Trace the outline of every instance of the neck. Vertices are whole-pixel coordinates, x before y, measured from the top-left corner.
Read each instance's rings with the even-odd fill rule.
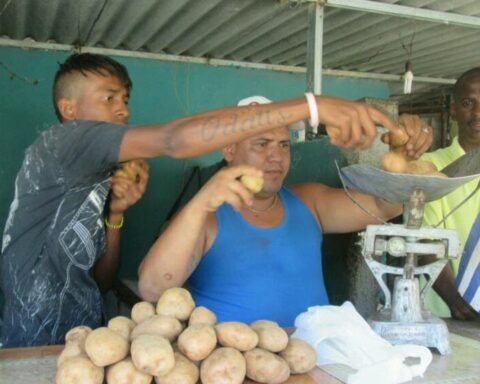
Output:
[[[250,206],[246,206],[247,210],[248,210],[255,213],[261,213],[268,212],[274,209],[277,203],[278,198],[278,194],[276,192],[274,195],[268,198],[260,200],[258,199],[253,201],[255,202]]]
[[[474,140],[467,138],[462,135],[459,135],[458,140],[460,145],[466,153],[467,153],[480,148],[480,139],[478,140]]]

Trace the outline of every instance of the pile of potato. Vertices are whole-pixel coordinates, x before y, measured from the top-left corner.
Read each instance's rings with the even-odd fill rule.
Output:
[[[66,344],[57,361],[56,384],[102,384],[105,378],[107,384],[151,384],[153,379],[156,384],[196,384],[200,377],[202,384],[230,384],[243,383],[246,377],[258,382],[272,384],[285,382],[292,374],[307,373],[316,365],[316,354],[314,349],[302,340],[291,338],[277,323],[267,320],[259,320],[249,325],[239,322],[216,323],[216,315],[205,307],[196,307],[190,293],[182,288],[171,288],[163,293],[155,306],[148,302],[139,302],[132,308],[131,319],[121,316],[111,319],[106,326],[94,330],[85,326],[74,327],[66,335]]]
[[[405,146],[409,138],[405,131],[400,131],[404,134],[394,134],[390,131],[389,135],[390,151],[384,154],[381,160],[382,169],[389,172],[431,176],[446,177],[446,175],[440,172],[432,162],[424,160],[412,160],[407,154]]]

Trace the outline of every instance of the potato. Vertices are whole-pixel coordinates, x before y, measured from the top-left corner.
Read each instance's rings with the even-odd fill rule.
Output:
[[[174,353],[170,342],[165,338],[159,335],[145,334],[137,337],[133,340],[131,347],[131,356],[134,366],[140,371],[155,376],[161,376],[166,374],[172,370],[175,364]]]
[[[123,359],[128,355],[129,349],[129,342],[122,336],[116,332],[106,327],[101,327],[90,332],[85,341],[85,349],[87,354],[94,364],[100,367],[103,367],[117,362]]]
[[[215,350],[201,363],[200,372],[201,382],[204,384],[240,384],[244,382],[246,371],[246,364],[245,359],[239,351],[235,349],[226,347],[222,347]]]
[[[406,131],[402,129],[401,129],[400,133],[396,133],[392,132],[393,131],[388,132],[389,140],[389,145],[392,147],[401,147],[405,145],[408,141],[409,137]]]
[[[263,177],[260,177],[248,175],[242,175],[240,179],[241,183],[248,189],[253,193],[257,193],[261,191],[263,187],[264,181]]]
[[[73,328],[68,331],[65,337],[66,342],[65,347],[59,356],[57,362],[57,368],[61,364],[67,359],[74,357],[81,356],[86,356],[85,347],[85,341],[88,335],[92,330],[89,326],[78,326]]]
[[[445,174],[441,172],[437,171],[438,172],[430,172],[426,175],[429,176],[433,176],[447,178],[449,177]]]
[[[135,368],[135,367],[130,357],[123,360],[112,365],[107,368],[106,373],[106,380],[107,384],[150,384],[152,380],[152,376],[148,374],[141,372]]]
[[[215,327],[218,343],[225,347],[231,347],[241,351],[247,351],[256,347],[258,343],[258,337],[254,330],[244,323],[236,322],[224,322],[216,325]]]
[[[66,344],[73,343],[80,343],[78,344],[84,345],[87,337],[90,333],[92,330],[90,327],[81,325],[83,326],[78,326],[71,329],[67,332],[65,336]]]
[[[195,308],[195,304],[191,295],[189,291],[183,288],[178,287],[174,287],[166,290],[160,297],[157,303],[156,310],[157,314],[167,316],[171,316],[183,321],[187,320],[194,309]]]
[[[295,338],[291,338],[285,350],[281,351],[279,355],[288,363],[290,370],[292,374],[298,374],[305,373],[309,371],[315,367],[316,363],[316,352],[309,344],[304,341],[300,339]]]
[[[405,173],[407,166],[407,160],[402,154],[394,152],[388,152],[383,155],[381,161],[381,165],[384,170],[389,172],[400,173]]]
[[[185,329],[178,338],[177,345],[181,352],[192,361],[199,361],[205,359],[215,348],[217,344],[217,339],[215,330],[212,325],[204,324],[194,324]]]
[[[79,356],[77,357],[73,357],[63,362],[58,368],[56,376],[55,384],[102,384],[104,377],[104,369],[95,365],[86,357]]]
[[[425,175],[438,172],[438,170],[434,164],[432,162],[424,160],[415,160],[407,163],[407,166],[405,172],[410,174]]]
[[[199,378],[199,368],[192,362],[180,353],[177,352],[174,354],[175,358],[175,364],[173,369],[165,375],[161,376],[156,376],[154,381],[158,384],[196,384]]]
[[[267,323],[263,323],[256,322],[251,326],[253,330],[257,333],[259,341],[257,346],[268,351],[273,352],[279,352],[285,349],[289,341],[288,335],[285,330],[278,326],[272,325]]]
[[[340,137],[341,133],[341,132],[340,128],[332,126],[326,126],[326,132],[329,137],[333,139]]]
[[[189,319],[189,327],[190,325],[199,324],[204,324],[215,325],[216,321],[216,316],[212,311],[207,308],[202,306],[197,306],[192,312]]]
[[[140,173],[137,169],[133,168],[132,169],[132,164],[141,165],[144,160],[142,159],[134,159],[136,160],[132,160],[121,163],[120,167],[115,173],[115,175],[118,175],[129,178],[133,181],[138,182],[140,177]]]
[[[256,320],[250,324],[250,327],[255,330],[266,326],[272,326],[279,327],[279,324],[276,322],[269,320]]]
[[[132,320],[124,316],[118,316],[109,320],[107,327],[123,336],[125,339],[129,340],[130,334],[135,326],[135,322]]]
[[[246,361],[246,376],[251,379],[260,383],[275,384],[284,382],[289,378],[290,374],[289,366],[286,361],[279,356],[271,352],[258,348],[256,348],[243,353]]]
[[[131,341],[140,335],[147,334],[156,334],[162,336],[166,338],[171,342],[176,339],[178,335],[182,332],[183,326],[178,319],[168,316],[158,315],[154,315],[137,325],[132,331],[130,335]]]
[[[149,302],[143,301],[135,304],[132,308],[131,313],[131,317],[134,322],[138,324],[151,317],[155,315],[156,311],[154,305]]]

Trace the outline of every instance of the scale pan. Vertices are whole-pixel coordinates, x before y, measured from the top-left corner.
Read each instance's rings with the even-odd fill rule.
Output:
[[[364,164],[355,164],[342,168],[340,171],[341,178],[346,186],[351,189],[356,190],[382,198],[392,203],[405,203],[409,201],[411,193],[415,188],[421,188],[425,192],[425,202],[436,200],[451,192],[462,185],[480,176],[480,174],[475,174],[459,177],[449,177],[418,175],[387,172],[379,168]]]

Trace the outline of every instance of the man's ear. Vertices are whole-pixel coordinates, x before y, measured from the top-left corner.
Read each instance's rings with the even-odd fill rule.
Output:
[[[57,106],[63,121],[71,121],[76,119],[76,113],[75,104],[73,100],[65,98],[61,98],[57,103]]]
[[[236,144],[232,144],[223,148],[223,155],[225,160],[229,163],[232,161],[236,150]]]

